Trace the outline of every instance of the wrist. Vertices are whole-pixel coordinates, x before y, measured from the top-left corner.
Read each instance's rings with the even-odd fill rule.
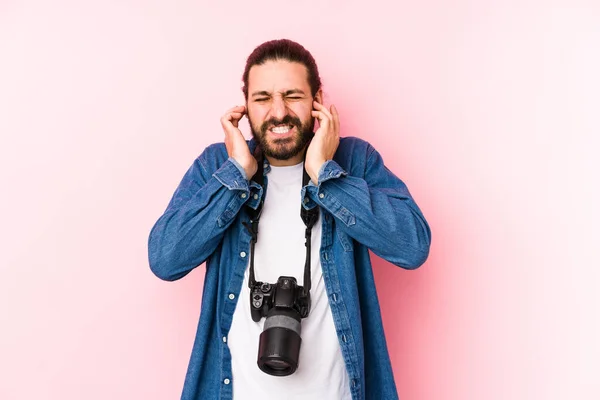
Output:
[[[250,162],[249,164],[240,162],[236,157],[232,156],[230,156],[230,160],[237,168],[246,180],[251,180],[255,173],[256,173],[257,169],[256,161],[254,159],[254,163]]]
[[[256,159],[251,155],[248,156],[250,157],[245,157],[240,163],[245,172],[247,181],[252,179],[252,178],[255,174],[258,168],[257,165]]]
[[[310,177],[312,181],[315,185],[318,185],[318,182],[319,174],[326,160],[319,160],[319,161],[315,163],[311,163],[311,165],[307,166],[307,172]]]
[[[250,181],[257,171],[257,167],[256,163],[252,164],[252,165],[245,168],[244,169],[244,170],[246,174],[246,179]]]

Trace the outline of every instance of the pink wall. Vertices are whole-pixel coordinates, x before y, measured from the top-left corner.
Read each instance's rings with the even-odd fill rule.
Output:
[[[328,105],[333,101],[341,113],[343,134],[363,137],[379,148],[389,167],[405,180],[432,226],[434,241],[430,258],[419,271],[405,271],[375,260],[383,316],[400,397],[405,400],[600,399],[599,180],[600,7],[597,1],[554,0],[456,1],[226,1],[221,7],[198,1],[5,1],[0,2],[0,206],[2,211],[0,267],[0,399],[102,400],[109,399],[175,399],[179,396],[197,322],[202,283],[202,268],[177,283],[165,283],[152,276],[147,264],[146,243],[149,230],[166,205],[182,174],[207,144],[222,140],[219,118],[225,110],[242,101],[240,77],[245,59],[253,47],[270,38],[288,37],[304,44],[319,61]]]

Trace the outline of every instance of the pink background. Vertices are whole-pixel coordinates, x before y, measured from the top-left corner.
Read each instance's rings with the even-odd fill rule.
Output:
[[[429,261],[418,271],[405,271],[375,259],[377,285],[396,380],[402,400],[600,399],[599,157],[600,113],[600,5],[596,0],[418,1],[148,1],[15,1],[0,1],[0,212],[0,400],[179,399],[199,314],[203,266],[176,283],[161,282],[148,269],[146,247],[149,230],[164,208],[186,169],[207,144],[223,140],[219,119],[226,109],[242,102],[241,75],[246,57],[256,45],[273,38],[289,37],[307,46],[320,64],[327,104],[335,103],[341,114],[342,134],[364,137],[379,149],[389,167],[405,181],[433,227],[433,245]]]

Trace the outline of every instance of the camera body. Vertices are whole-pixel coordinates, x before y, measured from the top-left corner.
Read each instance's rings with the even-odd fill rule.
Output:
[[[250,301],[251,307],[251,314],[253,321],[259,322],[262,317],[267,317],[273,308],[280,309],[286,309],[290,311],[295,311],[299,314],[300,318],[306,318],[310,311],[311,305],[310,292],[304,293],[304,288],[298,285],[295,277],[280,276],[276,284],[260,282],[256,282],[251,291],[251,297]]]
[[[262,371],[272,376],[287,376],[295,372],[298,367],[301,343],[301,320],[309,315],[311,306],[310,291],[304,291],[304,287],[298,285],[294,277],[281,276],[275,285],[258,281],[252,286],[250,302],[252,319],[258,323],[262,317],[266,317],[259,341],[257,364]]]

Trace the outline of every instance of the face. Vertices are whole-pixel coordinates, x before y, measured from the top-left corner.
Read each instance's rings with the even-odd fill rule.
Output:
[[[249,70],[248,88],[247,113],[253,135],[260,145],[265,155],[273,165],[293,165],[302,161],[305,148],[313,135],[314,119],[311,114],[313,107],[313,99],[308,81],[306,67],[299,63],[280,60],[269,61],[261,65],[255,65]],[[321,94],[320,89],[314,99],[320,102]]]

